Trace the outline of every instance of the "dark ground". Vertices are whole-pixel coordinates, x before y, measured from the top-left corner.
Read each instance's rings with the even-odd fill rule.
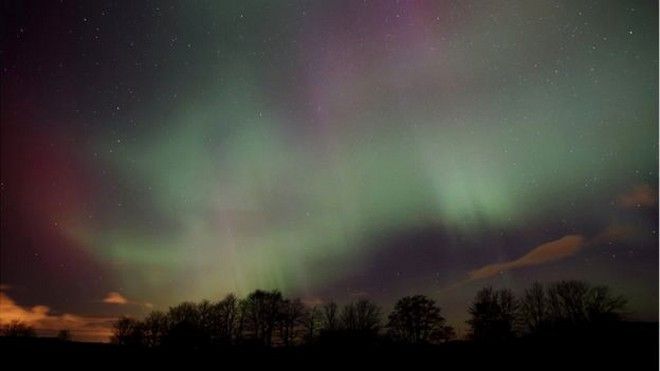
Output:
[[[368,371],[377,368],[470,370],[475,369],[510,370],[535,370],[539,369],[570,370],[658,370],[658,323],[627,323],[623,329],[607,334],[553,338],[521,338],[506,343],[488,344],[479,344],[463,341],[456,341],[436,346],[402,346],[380,341],[369,344],[351,344],[344,342],[337,342],[289,348],[278,348],[240,347],[182,351],[178,349],[135,349],[108,344],[69,342],[48,338],[0,338],[0,352],[4,365],[11,362],[20,368],[30,369],[36,366],[94,369],[124,367],[149,369],[179,367],[186,368],[222,369],[255,366],[279,368],[331,368],[341,370],[348,368],[362,368]]]

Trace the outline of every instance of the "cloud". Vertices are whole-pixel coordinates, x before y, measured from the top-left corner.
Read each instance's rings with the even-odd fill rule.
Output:
[[[658,198],[658,194],[657,189],[652,188],[649,184],[641,184],[636,186],[630,191],[619,196],[617,200],[618,205],[624,208],[634,208],[651,207],[656,205]]]
[[[369,295],[369,293],[365,291],[351,291],[349,294],[350,296],[360,298],[368,297]]]
[[[469,281],[487,278],[494,276],[502,272],[525,267],[534,266],[562,259],[574,255],[582,249],[586,243],[584,236],[575,234],[565,236],[559,239],[542,244],[536,247],[523,256],[515,260],[492,264],[487,265],[468,272]]]
[[[304,298],[301,300],[303,304],[304,304],[309,307],[314,307],[323,305],[326,302],[322,299],[317,297],[307,297],[309,298]]]
[[[108,292],[102,301],[104,303],[114,305],[132,305],[149,309],[153,309],[154,305],[149,302],[131,301],[119,293],[117,292]]]
[[[103,300],[103,302],[109,304],[124,305],[129,303],[129,301],[119,293],[117,292],[109,292]]]
[[[624,240],[634,235],[639,232],[639,229],[631,225],[612,224],[595,236],[590,240],[590,245],[598,244],[603,243],[615,241],[619,241]]]
[[[542,244],[536,247],[523,256],[514,260],[486,265],[468,272],[468,279],[464,283],[480,279],[488,278],[507,271],[520,268],[539,265],[567,258],[576,254],[586,247],[608,242],[624,240],[634,235],[638,231],[634,226],[626,225],[612,224],[588,240],[583,235],[577,234],[568,235],[559,239]]]
[[[21,321],[34,328],[39,335],[44,336],[55,336],[59,330],[68,329],[71,333],[72,339],[80,341],[107,342],[112,334],[112,322],[117,318],[111,317],[90,317],[64,313],[60,315],[53,314],[48,306],[41,305],[37,305],[30,308],[21,306],[8,296],[4,292],[0,291],[0,324],[3,325],[15,321]]]

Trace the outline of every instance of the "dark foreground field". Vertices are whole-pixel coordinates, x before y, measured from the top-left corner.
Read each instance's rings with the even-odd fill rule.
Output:
[[[178,365],[216,369],[253,366],[315,369],[320,368],[334,368],[341,369],[358,367],[368,369],[392,366],[403,369],[523,369],[528,370],[543,369],[566,370],[658,370],[658,323],[628,323],[615,333],[556,338],[521,338],[506,343],[490,344],[456,341],[441,345],[408,347],[380,341],[363,344],[335,340],[331,342],[288,348],[237,347],[188,350],[166,348],[155,349],[133,348],[110,344],[69,342],[46,338],[0,338],[0,350],[4,363],[11,361],[21,368],[40,365],[49,366],[81,367],[87,369],[127,367],[146,367],[150,369]]]

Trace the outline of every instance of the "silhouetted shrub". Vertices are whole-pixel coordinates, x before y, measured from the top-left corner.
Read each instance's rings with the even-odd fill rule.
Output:
[[[18,338],[19,337],[33,337],[37,335],[33,327],[30,326],[24,322],[16,320],[14,320],[0,328],[0,333],[2,336]]]
[[[71,339],[71,334],[69,330],[67,329],[63,329],[57,332],[57,339],[61,341],[70,341]]]

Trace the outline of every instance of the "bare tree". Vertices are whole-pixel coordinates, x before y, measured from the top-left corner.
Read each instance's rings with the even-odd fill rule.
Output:
[[[380,327],[380,308],[374,303],[367,299],[362,299],[346,305],[343,309],[341,315],[341,325],[343,330],[356,333],[365,334],[376,334]]]
[[[202,300],[197,306],[199,328],[210,340],[212,336],[218,326],[218,317],[216,311],[216,306],[207,300]]]
[[[281,293],[277,291],[266,292],[266,291],[257,290],[253,292],[244,300],[243,305],[244,324],[248,331],[252,332],[252,337],[263,345],[270,346],[272,342],[273,331],[277,323],[281,303],[283,299]]]
[[[168,331],[167,335],[163,340],[167,345],[176,347],[189,348],[199,348],[205,346],[210,343],[210,336],[207,327],[210,326],[206,322],[209,318],[209,313],[210,304],[202,304],[201,306],[191,302],[184,302],[176,306],[169,308],[167,315],[168,321]]]
[[[169,308],[167,315],[170,326],[171,327],[179,323],[185,322],[195,324],[199,324],[200,320],[200,315],[198,310],[198,306],[192,302],[184,302]]]
[[[147,347],[156,347],[161,345],[164,338],[168,332],[168,319],[166,314],[160,311],[151,311],[146,317],[143,322],[144,330],[144,342]]]
[[[111,338],[111,342],[117,344],[129,346],[138,346],[143,344],[144,336],[144,328],[141,322],[135,319],[127,317],[120,317],[113,325],[113,334]]]
[[[535,283],[526,291],[521,303],[520,317],[526,333],[533,334],[562,331],[574,331],[598,325],[607,322],[615,321],[621,319],[621,311],[625,306],[626,300],[620,296],[613,296],[608,287],[602,286],[592,287],[584,281],[561,281],[549,284],[546,289],[539,283]]]
[[[299,299],[291,300],[282,300],[280,305],[280,309],[278,318],[278,322],[280,331],[280,336],[285,346],[289,346],[293,344],[294,339],[297,337],[297,333],[304,321],[305,307]]]
[[[313,341],[317,336],[322,325],[323,314],[321,310],[316,306],[315,306],[306,310],[303,320],[303,325],[305,329],[305,341],[309,343]]]
[[[589,319],[592,323],[621,320],[622,316],[622,311],[625,307],[627,303],[626,299],[621,296],[614,296],[609,288],[605,286],[595,286],[588,291],[586,302],[586,312]]]
[[[447,342],[452,340],[456,338],[456,334],[455,329],[451,326],[445,325],[438,334],[440,338],[434,341],[439,342]],[[433,339],[434,335],[432,335]]]
[[[431,341],[444,341],[448,330],[444,327],[445,320],[440,313],[440,309],[433,300],[423,295],[417,295],[413,296],[407,296],[398,300],[393,310],[390,314],[387,326],[389,335],[394,339],[403,342],[414,344],[427,343]]]
[[[526,289],[520,304],[520,314],[522,324],[526,332],[538,332],[547,326],[548,316],[548,299],[542,284],[538,282],[534,282],[530,288]]]
[[[216,317],[214,333],[215,341],[222,344],[232,344],[236,342],[240,335],[239,329],[240,325],[240,313],[239,300],[234,294],[229,294],[222,300],[215,305],[215,310],[214,312]]]
[[[322,306],[322,322],[321,327],[322,325],[323,330],[330,331],[336,331],[339,327],[339,319],[338,306],[335,302],[331,301]]]
[[[513,293],[509,290],[504,289],[500,290],[494,290],[490,287],[486,287],[478,292],[474,301],[468,310],[471,317],[467,322],[471,328],[471,338],[480,341],[498,341],[510,339],[514,336],[514,329],[518,305]]]
[[[625,306],[626,302],[624,298],[620,296],[613,296],[608,287],[602,286],[591,287],[587,283],[579,281],[560,281],[550,285],[547,293],[549,304],[549,309],[548,318],[553,324],[554,328],[577,328],[602,323],[607,321],[618,320],[621,318],[621,312]]]
[[[585,310],[586,305],[585,301],[589,288],[585,282],[577,281],[562,281],[551,284],[548,289],[549,307],[549,315],[552,320],[556,322],[564,322],[573,325],[584,323],[587,318]]]

